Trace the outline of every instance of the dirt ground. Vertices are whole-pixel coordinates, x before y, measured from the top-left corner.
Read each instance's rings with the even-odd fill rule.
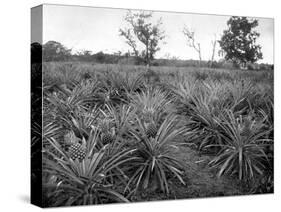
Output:
[[[169,197],[159,191],[146,190],[141,192],[135,198],[134,196],[134,201],[153,201],[160,200],[177,199],[196,198],[213,197],[224,196],[241,195],[243,194],[241,186],[239,186],[238,182],[228,177],[223,177],[217,178],[215,170],[211,169],[208,165],[209,161],[211,160],[211,156],[199,155],[197,151],[185,146],[182,146],[174,152],[181,160],[185,166],[185,171],[183,179],[187,185],[184,185],[174,178],[169,180],[170,188],[170,192]]]

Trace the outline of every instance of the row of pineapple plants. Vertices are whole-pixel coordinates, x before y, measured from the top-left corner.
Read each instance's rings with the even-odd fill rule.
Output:
[[[43,159],[45,204],[50,206],[96,204],[116,202],[126,202],[133,201],[138,192],[150,189],[161,192],[169,196],[171,179],[175,179],[184,185],[184,175],[185,165],[173,152],[183,144],[193,144],[197,150],[206,153],[211,153],[215,156],[209,165],[217,170],[218,176],[225,175],[236,177],[242,182],[252,180],[258,175],[263,175],[271,160],[273,132],[273,101],[269,98],[260,103],[261,107],[255,107],[257,103],[254,97],[259,94],[248,81],[220,84],[209,82],[191,82],[184,78],[179,84],[175,81],[168,82],[148,72],[132,76],[128,74],[124,75],[112,72],[80,77],[77,81],[69,80],[62,84],[56,83],[45,85],[44,90],[44,143]]]

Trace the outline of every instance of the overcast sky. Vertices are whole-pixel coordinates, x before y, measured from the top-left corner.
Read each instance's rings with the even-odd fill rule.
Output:
[[[123,20],[128,10],[116,9],[71,6],[51,5],[44,5],[43,14],[43,44],[50,40],[54,40],[60,42],[69,48],[72,48],[74,52],[81,50],[89,50],[94,53],[101,51],[108,53],[116,52],[120,50],[122,53],[127,52],[130,48],[126,44],[124,38],[119,36],[119,29],[125,27],[127,23]],[[181,31],[185,25],[195,31],[196,40],[201,43],[202,59],[207,60],[211,59],[212,47],[211,42],[215,36],[219,39],[224,29],[226,29],[226,23],[230,16],[207,15],[197,14],[178,13],[166,12],[153,12],[153,18],[154,22],[162,16],[163,27],[161,28],[165,31],[167,36],[165,40],[166,44],[161,46],[161,50],[156,54],[156,58],[164,57],[168,54],[183,59],[198,59],[197,53],[191,48],[186,45],[186,40]],[[273,36],[274,32],[273,19],[261,18],[256,18],[260,25],[255,29],[261,34],[257,41],[262,46],[263,59],[258,62],[273,63]],[[219,59],[217,52],[215,59]],[[217,45],[217,50],[219,49],[219,45]]]

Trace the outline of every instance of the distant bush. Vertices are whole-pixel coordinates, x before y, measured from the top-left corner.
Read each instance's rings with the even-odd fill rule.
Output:
[[[135,65],[136,63],[136,62],[135,58],[129,57],[131,58],[126,57],[124,58],[122,58],[118,60],[118,64],[123,65]]]
[[[214,62],[209,62],[211,68],[222,68],[222,63],[216,62],[218,61],[212,61]]]
[[[258,69],[261,70],[274,70],[274,65],[266,64],[263,63],[259,64],[259,65]]]
[[[247,64],[247,69],[250,70],[256,70],[256,66],[255,68],[254,64]]]

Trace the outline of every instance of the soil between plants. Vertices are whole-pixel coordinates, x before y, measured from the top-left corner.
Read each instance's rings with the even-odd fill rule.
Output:
[[[226,196],[241,195],[246,194],[243,189],[240,183],[236,180],[228,176],[216,177],[216,170],[212,169],[208,164],[213,157],[213,156],[204,155],[200,155],[197,151],[191,148],[182,145],[177,149],[174,150],[173,154],[177,155],[177,156],[184,165],[185,169],[184,171],[183,178],[185,185],[182,184],[177,178],[173,178],[169,179],[170,191],[169,196],[158,190],[153,190],[149,188],[145,190],[138,192],[136,196],[132,197],[133,202],[149,201],[166,200],[179,199],[198,198]]]

